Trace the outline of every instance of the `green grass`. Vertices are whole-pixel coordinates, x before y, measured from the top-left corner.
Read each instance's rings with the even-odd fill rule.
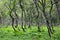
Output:
[[[14,32],[12,28],[13,27],[4,28],[0,28],[0,40],[60,40],[60,27],[54,27],[55,33],[54,31],[54,35],[53,33],[51,39],[48,35],[47,29],[46,26],[45,27],[41,27],[41,32],[39,32],[37,31],[37,27],[33,27],[30,29],[28,29],[27,27],[26,32],[23,32],[21,28],[20,31],[18,31]]]

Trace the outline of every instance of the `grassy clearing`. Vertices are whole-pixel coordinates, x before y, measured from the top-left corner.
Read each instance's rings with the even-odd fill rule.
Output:
[[[23,33],[22,29],[19,31],[14,32],[12,28],[10,27],[6,28],[0,28],[0,40],[60,40],[60,27],[54,27],[55,32],[54,33],[53,35],[52,33],[52,37],[51,39],[48,35],[47,28],[45,27],[41,27],[41,32],[39,32],[37,31],[37,27],[33,27],[30,29],[27,28],[25,33],[24,31]]]

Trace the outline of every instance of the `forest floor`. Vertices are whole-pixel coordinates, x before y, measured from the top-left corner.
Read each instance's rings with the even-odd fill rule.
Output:
[[[0,40],[60,40],[60,27],[54,27],[54,31],[55,29],[54,34],[53,33],[51,39],[48,35],[47,28],[45,27],[41,27],[41,32],[39,32],[37,31],[37,27],[32,27],[31,29],[27,28],[26,31],[27,32],[23,32],[21,28],[20,31],[18,31],[14,32],[12,28],[13,27],[9,27],[5,28],[0,28]]]

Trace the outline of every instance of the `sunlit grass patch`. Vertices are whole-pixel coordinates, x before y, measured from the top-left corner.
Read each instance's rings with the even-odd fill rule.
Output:
[[[5,28],[0,28],[0,40],[60,40],[60,35],[59,37],[60,33],[60,27],[54,27],[54,31],[55,29],[54,34],[53,33],[51,39],[48,35],[47,28],[46,26],[42,26],[41,28],[41,32],[36,31],[38,30],[36,26],[34,28],[32,25],[31,29],[29,28],[24,29],[26,30],[26,32],[22,32],[24,31],[20,28],[20,31],[17,30],[16,33],[11,26],[10,26],[6,28],[4,27]]]

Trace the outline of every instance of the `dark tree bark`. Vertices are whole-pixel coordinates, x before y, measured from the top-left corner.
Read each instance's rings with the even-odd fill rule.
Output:
[[[36,19],[38,20],[36,21],[38,26],[38,30],[40,33],[40,29],[39,18],[39,11],[38,7],[37,0],[33,0],[36,7],[36,8],[38,14]]]
[[[53,27],[52,16],[51,17],[52,13],[51,15],[53,7],[53,3],[52,0],[50,0],[51,4],[50,10],[49,13],[50,17],[49,15],[50,25],[52,30],[51,30],[53,34],[54,30]]]
[[[11,17],[12,21],[12,27],[14,30],[15,32],[16,30],[14,27],[14,17],[12,16],[12,12],[14,8],[11,8],[10,4],[8,10],[9,8],[9,16]],[[11,5],[11,0],[10,3]]]
[[[14,0],[13,9],[13,11],[15,15],[15,21],[16,19],[15,24],[16,22],[15,28],[19,27],[18,26],[18,16],[16,12],[17,8],[16,10],[16,0]]]
[[[45,18],[46,24],[48,29],[48,33],[51,38],[51,35],[52,31],[50,26],[49,23],[48,18],[45,11],[46,0],[41,0],[42,2],[39,1],[39,2],[42,6],[43,9],[42,10],[43,14]]]
[[[21,15],[22,20],[21,18],[22,21],[22,25],[21,25],[24,32],[25,32],[24,25],[23,20],[24,22],[23,16],[24,18],[23,14],[24,16],[24,9],[23,4],[23,0],[19,0],[19,4],[22,11],[22,15],[21,13],[22,17]]]
[[[12,20],[12,27],[14,30],[15,32],[16,30],[14,27],[14,19],[11,14],[11,11],[10,14],[9,14]]]

